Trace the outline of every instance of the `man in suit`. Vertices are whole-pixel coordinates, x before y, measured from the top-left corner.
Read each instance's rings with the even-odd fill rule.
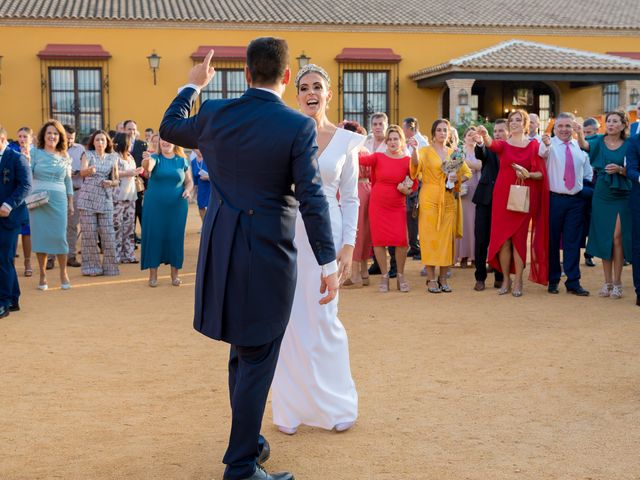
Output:
[[[632,216],[632,251],[633,281],[636,293],[636,305],[640,307],[640,133],[630,138],[626,154],[627,167],[626,176],[633,182],[630,201]]]
[[[550,193],[549,216],[549,278],[548,293],[559,294],[558,286],[561,276],[560,250],[562,245],[562,266],[567,277],[565,285],[568,292],[578,296],[588,296],[589,292],[580,285],[581,276],[579,267],[581,242],[584,225],[586,203],[592,199],[582,194],[585,179],[590,182],[593,178],[593,171],[587,154],[583,151],[573,137],[574,129],[582,129],[582,125],[575,122],[575,116],[569,112],[563,112],[557,116],[554,126],[554,138],[544,133],[539,149],[539,154],[546,162]]]
[[[476,283],[473,290],[480,291],[485,290],[485,283],[487,276],[487,256],[491,230],[492,196],[499,169],[499,159],[495,153],[487,149],[483,143],[475,147],[475,157],[482,162],[481,177],[472,200],[476,207],[474,230],[475,240],[475,275]],[[506,140],[508,136],[507,119],[497,119],[494,124],[493,138],[497,140]],[[495,271],[494,288],[502,287],[503,277],[502,272]]]
[[[230,440],[224,459],[226,480],[290,480],[294,477],[288,473],[268,475],[259,464],[264,458],[263,440],[259,433],[269,388],[274,374],[280,347],[292,306],[296,277],[296,250],[293,242],[298,203],[315,256],[323,271],[322,292],[329,292],[319,303],[328,303],[336,297],[340,278],[348,278],[349,273],[336,264],[328,206],[321,185],[317,162],[316,126],[313,120],[287,107],[280,98],[290,79],[288,46],[284,40],[264,37],[252,41],[247,48],[246,78],[250,87],[240,99],[206,100],[196,116],[188,117],[200,91],[213,79],[214,69],[209,66],[214,51],[191,70],[188,83],[174,100],[165,114],[160,129],[161,138],[176,144],[201,151],[211,177],[212,190],[202,232],[196,279],[194,327],[205,336],[230,343],[229,382],[232,416]]]
[[[420,247],[418,239],[418,219],[413,217],[413,211],[416,207],[418,203],[420,187],[407,196],[406,206],[407,216],[407,224],[409,244],[409,249],[407,253],[407,257],[412,257],[416,260],[420,260],[421,256],[420,251]],[[428,140],[420,133],[418,119],[414,117],[408,117],[403,120],[402,128],[405,135],[406,139],[415,138],[417,143],[417,150],[429,146]],[[408,147],[407,150],[410,157],[413,147]]]
[[[637,120],[631,124],[630,129],[630,135],[631,137],[635,136],[640,135],[640,102],[638,102],[636,106],[637,118]]]
[[[19,301],[20,291],[17,275],[14,264],[14,257],[16,250],[18,237],[21,227],[28,220],[28,213],[24,200],[31,188],[31,173],[26,157],[7,148],[7,131],[0,125],[0,318],[6,317],[12,311],[20,310]]]
[[[126,120],[123,124],[124,132],[128,134],[131,140],[130,152],[134,159],[137,167],[141,166],[143,157],[142,156],[145,151],[147,151],[148,146],[146,142],[138,139],[139,134],[137,124],[134,120]],[[141,227],[142,225],[142,210],[143,206],[144,192],[138,192],[135,209],[135,215]],[[146,188],[147,184],[147,178],[143,176],[143,182]],[[134,232],[135,239],[136,243],[140,243],[140,240]]]

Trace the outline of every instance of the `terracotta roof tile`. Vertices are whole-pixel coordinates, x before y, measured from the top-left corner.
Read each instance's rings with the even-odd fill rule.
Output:
[[[332,0],[254,0],[250,2],[243,0],[28,0],[3,0],[0,4],[0,19],[120,20],[214,22],[224,23],[313,24],[346,25],[444,26],[451,27],[531,27],[611,29],[627,29],[640,31],[640,8],[637,0],[618,0],[614,3],[604,0],[526,0],[518,2],[503,0],[450,0],[445,4],[435,0],[403,0],[401,7],[394,0],[369,0],[364,7],[362,2],[351,0],[339,3]]]
[[[558,47],[537,43],[518,40],[510,40],[486,49],[433,66],[427,67],[408,76],[415,80],[419,80],[441,74],[446,71],[451,72],[513,71],[524,72],[528,71],[545,72],[605,72],[609,71],[640,72],[640,61],[616,56]]]

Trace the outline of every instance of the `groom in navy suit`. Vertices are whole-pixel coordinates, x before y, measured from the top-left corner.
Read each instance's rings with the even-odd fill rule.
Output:
[[[10,312],[20,310],[19,301],[20,291],[14,261],[18,237],[21,227],[28,219],[27,209],[24,203],[24,199],[31,189],[31,173],[26,158],[7,147],[7,131],[0,125],[0,318],[6,317]]]
[[[166,112],[160,127],[160,137],[175,144],[201,151],[210,174],[212,190],[202,232],[196,279],[194,328],[205,335],[230,344],[229,383],[232,413],[232,423],[228,448],[224,457],[226,480],[292,480],[291,473],[267,474],[259,464],[269,456],[260,429],[268,393],[275,370],[281,342],[290,316],[296,280],[296,251],[293,241],[298,203],[315,257],[323,272],[321,291],[326,294],[321,303],[333,301],[339,288],[338,267],[333,243],[328,206],[321,185],[317,162],[316,128],[313,120],[287,107],[280,98],[290,79],[288,46],[284,40],[264,36],[253,41],[248,46],[245,73],[249,88],[241,98],[204,101],[197,115],[189,117],[190,111],[202,88],[210,82],[216,72],[209,66],[213,52],[191,70],[188,83],[179,93]]]

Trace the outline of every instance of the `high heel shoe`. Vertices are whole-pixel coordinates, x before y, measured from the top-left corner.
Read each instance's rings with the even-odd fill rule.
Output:
[[[46,291],[48,288],[48,284],[46,283],[42,284],[38,284],[37,288],[39,289],[37,290]]]
[[[516,297],[521,297],[523,294],[523,286],[521,281],[519,282],[514,282],[514,285],[512,289],[512,296],[518,298]]]
[[[511,289],[511,282],[505,280],[500,288],[498,289],[497,294],[499,295],[503,295],[508,294]]]
[[[71,285],[69,281],[68,280],[65,282],[61,282],[61,290],[67,290],[71,289]]]
[[[179,277],[175,277],[177,278],[172,279],[172,285],[175,286],[181,286],[182,282],[180,278]]]
[[[157,283],[157,279],[150,279],[148,283],[149,286],[153,288],[157,287],[158,281]]]
[[[427,280],[427,290],[429,293],[433,293],[435,294],[443,292],[442,291],[439,282],[436,280]],[[435,284],[435,287],[431,285]]]
[[[439,278],[438,276],[438,284],[440,288],[441,291],[445,293],[450,293],[453,291],[447,283],[443,283],[442,284],[441,279],[445,279],[443,280],[446,281],[448,277],[444,276],[445,277],[440,276]]]
[[[621,298],[623,293],[621,284],[617,285],[618,284],[613,284],[611,289],[610,298],[615,299],[619,299]]]
[[[387,275],[383,275],[380,280],[380,283],[378,288],[379,292],[384,293],[388,292],[389,290],[389,278],[388,273]]]
[[[410,291],[409,286],[405,279],[404,274],[399,273],[398,272],[396,281],[398,290],[403,293],[407,293]]]

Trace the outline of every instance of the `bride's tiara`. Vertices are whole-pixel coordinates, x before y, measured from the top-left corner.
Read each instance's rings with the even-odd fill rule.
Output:
[[[299,70],[295,78],[295,82],[294,83],[297,90],[299,87],[299,83],[303,76],[309,73],[316,73],[320,75],[326,82],[329,88],[331,84],[330,78],[327,72],[321,67],[315,64],[307,64]]]

